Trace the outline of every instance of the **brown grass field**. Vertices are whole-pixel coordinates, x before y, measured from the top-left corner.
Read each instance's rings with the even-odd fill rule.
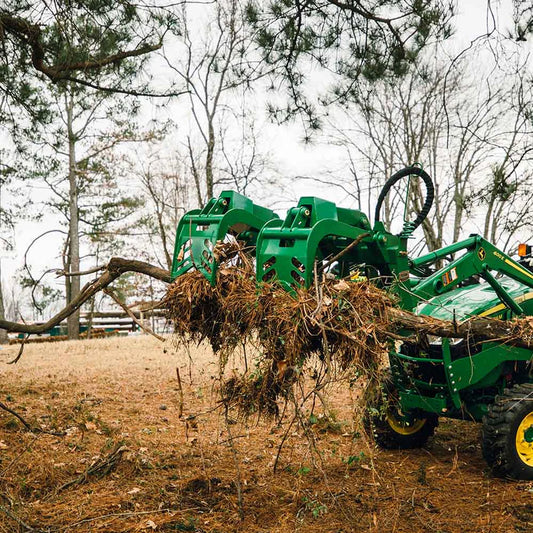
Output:
[[[389,453],[375,448],[357,429],[353,411],[357,389],[341,382],[326,393],[334,419],[321,418],[317,407],[312,436],[306,436],[299,427],[251,418],[245,423],[230,411],[228,425],[215,393],[219,366],[208,347],[192,348],[189,354],[146,336],[28,345],[19,364],[5,365],[17,354],[18,346],[1,347],[0,358],[2,373],[0,400],[35,427],[66,434],[62,436],[28,432],[18,420],[4,410],[0,411],[0,532],[32,531],[47,532],[123,531],[200,532],[414,532],[533,532],[533,483],[500,480],[491,477],[481,455],[478,425],[442,420],[435,437],[425,449]],[[180,397],[176,371],[178,366],[183,384],[183,416],[179,417]],[[272,469],[285,434],[276,473]],[[239,487],[243,502],[239,506]]]

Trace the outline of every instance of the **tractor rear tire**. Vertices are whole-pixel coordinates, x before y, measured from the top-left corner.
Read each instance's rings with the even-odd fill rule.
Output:
[[[516,479],[533,480],[533,384],[526,383],[504,390],[503,394],[496,396],[494,403],[489,406],[487,415],[483,418],[482,441],[482,452],[494,475]]]
[[[398,400],[398,395],[393,383],[392,376],[389,369],[381,383],[381,389],[369,406],[368,414],[365,420],[367,431],[372,434],[377,444],[381,447],[387,449],[407,449],[423,447],[434,433],[435,429],[438,424],[438,416],[432,413],[427,413],[411,418],[408,424],[399,409]]]

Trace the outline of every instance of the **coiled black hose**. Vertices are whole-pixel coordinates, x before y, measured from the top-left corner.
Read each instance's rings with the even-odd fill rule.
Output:
[[[413,230],[419,226],[426,218],[432,206],[434,199],[434,186],[431,177],[421,168],[417,166],[412,166],[408,167],[405,167],[394,174],[388,179],[380,193],[377,201],[374,220],[376,222],[380,220],[380,214],[382,205],[385,198],[392,186],[405,177],[415,175],[421,178],[424,182],[426,186],[426,196],[422,210],[420,212],[415,219],[410,225]]]

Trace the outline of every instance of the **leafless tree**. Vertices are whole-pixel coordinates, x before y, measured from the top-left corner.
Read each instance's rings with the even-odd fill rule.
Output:
[[[183,41],[180,47],[166,54],[167,62],[183,84],[184,90],[188,92],[191,116],[195,132],[187,135],[186,148],[189,170],[195,185],[198,204],[203,206],[208,198],[212,197],[217,185],[224,182],[223,173],[238,179],[237,188],[244,189],[253,173],[253,166],[259,158],[255,144],[247,157],[247,163],[231,158],[228,139],[222,147],[222,137],[227,128],[228,120],[233,122],[244,114],[243,101],[237,90],[247,91],[252,83],[264,76],[267,66],[253,52],[255,45],[249,26],[245,25],[244,3],[239,0],[222,0],[209,7],[203,6],[203,12],[212,18],[202,25],[201,37],[198,30],[198,16],[192,18],[190,12],[194,7],[182,6]],[[242,168],[237,170],[239,164]]]
[[[507,93],[503,106],[506,119],[504,126],[497,130],[491,141],[491,147],[494,159],[486,188],[478,193],[478,200],[485,213],[483,227],[484,237],[494,242],[500,242],[504,248],[508,248],[518,234],[532,239],[533,235],[530,229],[533,223],[533,215],[530,210],[533,199],[533,172],[530,165],[533,160],[533,89],[526,70],[519,69],[514,78],[512,90]]]
[[[195,189],[186,178],[185,166],[178,157],[162,157],[161,150],[157,150],[136,163],[134,172],[136,172],[146,197],[141,223],[148,231],[148,238],[151,244],[152,254],[159,265],[169,270],[171,270],[172,262],[175,232],[180,219],[193,203]],[[163,259],[160,258],[162,252]]]
[[[486,210],[484,236],[497,243],[502,241],[502,237],[518,230],[525,220],[521,202],[516,201],[520,187],[516,184],[502,195],[502,185],[508,185],[510,176],[516,174],[515,166],[524,167],[525,159],[531,147],[527,147],[527,119],[531,96],[524,96],[524,83],[512,83],[504,79],[487,79],[481,84],[475,84],[458,61],[451,71],[444,65],[424,65],[400,83],[378,83],[369,88],[348,111],[350,129],[335,128],[334,142],[347,147],[352,178],[357,195],[367,198],[369,212],[374,204],[376,191],[393,172],[406,165],[421,163],[435,180],[435,208],[423,224],[424,240],[430,250],[459,239],[467,216],[475,216],[476,206],[484,203]],[[405,192],[396,190],[384,205],[384,219],[389,228],[394,218],[400,217],[403,204],[398,199]],[[412,182],[408,210],[420,210],[422,195],[418,182]],[[510,208],[513,213],[513,224],[501,220]],[[497,177],[500,165],[504,165],[506,180]],[[522,186],[530,179],[521,173]]]

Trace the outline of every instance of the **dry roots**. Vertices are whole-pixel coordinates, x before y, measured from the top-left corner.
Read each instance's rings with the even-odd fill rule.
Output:
[[[350,366],[367,377],[374,372],[386,346],[386,333],[390,326],[388,311],[392,304],[389,295],[369,283],[351,283],[341,280],[326,280],[309,290],[299,289],[292,295],[278,285],[269,283],[256,285],[252,262],[240,251],[238,263],[223,264],[218,271],[216,284],[213,288],[199,271],[191,271],[181,276],[169,287],[165,304],[179,340],[185,342],[200,342],[207,338],[219,356],[222,370],[231,353],[244,342],[258,343],[262,351],[258,366],[250,375],[230,378],[222,387],[223,399],[239,405],[244,412],[260,411],[272,414],[277,412],[277,401],[301,375],[307,361],[315,355],[321,358],[329,371],[333,363],[343,368]]]

